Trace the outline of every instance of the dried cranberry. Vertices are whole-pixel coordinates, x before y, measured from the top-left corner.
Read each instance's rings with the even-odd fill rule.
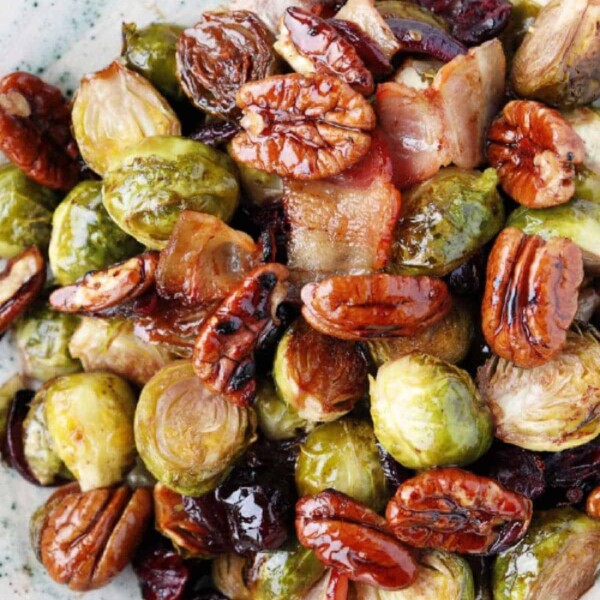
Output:
[[[456,268],[446,277],[446,281],[453,293],[463,295],[472,295],[477,294],[483,291],[485,283],[486,267],[486,257],[484,253],[480,252]]]
[[[394,490],[405,481],[413,476],[414,472],[404,467],[393,458],[383,447],[378,441],[377,446],[380,460],[385,475],[388,482]]]
[[[224,121],[216,121],[203,125],[191,133],[189,136],[193,140],[201,142],[211,146],[218,146],[227,142],[235,136],[242,128],[235,122],[222,120]]]

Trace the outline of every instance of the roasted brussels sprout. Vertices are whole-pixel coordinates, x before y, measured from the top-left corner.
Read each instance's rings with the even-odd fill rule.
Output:
[[[144,77],[125,67],[117,60],[103,70],[84,77],[76,93],[72,112],[73,130],[80,151],[87,164],[98,174],[104,175],[110,165],[120,153],[147,137],[161,135],[178,135],[182,132],[179,120],[166,101]]]
[[[413,352],[420,352],[431,355],[453,364],[457,364],[466,357],[474,336],[474,328],[472,312],[465,302],[454,302],[449,314],[435,324],[412,336],[398,337],[393,339],[372,341],[367,343],[371,357],[378,367],[387,362]]]
[[[304,320],[300,319],[291,326],[279,343],[274,361],[273,376],[279,397],[296,411],[301,418],[314,422],[335,420],[352,409],[355,403],[366,393],[367,375],[366,363],[356,343],[346,341],[323,335],[310,327]]]
[[[256,417],[253,408],[239,407],[205,388],[194,372],[191,361],[183,360],[171,363],[160,370],[143,388],[135,414],[135,438],[138,451],[147,468],[162,484],[184,495],[197,496],[212,490],[224,480],[234,463],[256,437]]]
[[[498,233],[504,222],[504,207],[497,191],[498,177],[495,169],[488,169],[482,173],[455,168],[447,168],[440,171],[432,178],[410,189],[403,197],[403,213],[395,232],[389,270],[401,274],[445,275],[471,256]]]
[[[511,76],[512,83],[517,93],[522,96],[537,99],[554,106],[563,107],[581,106],[591,102],[600,96],[600,41],[597,32],[600,22],[600,7],[595,0],[578,0],[574,2],[565,2],[561,0],[553,0],[541,9],[534,23],[525,37],[515,56]]]
[[[410,586],[402,590],[394,591],[386,591],[362,584],[355,584],[356,590],[356,600],[475,600],[473,572],[465,559],[455,554],[436,550],[423,552],[419,561],[420,567],[416,581]]]
[[[580,598],[593,584],[600,564],[600,521],[596,521],[574,509],[566,507],[535,513],[525,538],[515,546],[502,553],[496,558],[493,570],[493,600],[540,600],[553,598],[563,600]]]
[[[389,492],[385,475],[380,460],[375,436],[370,423],[349,419],[343,419],[325,424],[312,431],[301,446],[296,466],[296,485],[300,496],[316,494],[327,489],[334,489],[344,493],[377,511],[382,510],[389,499]]]
[[[20,374],[14,374],[0,384],[0,439],[4,439],[6,431],[9,409],[15,394],[20,390],[24,388],[24,382]]]
[[[406,468],[425,469],[437,466],[454,465],[466,465],[474,461],[486,452],[492,441],[493,426],[490,412],[483,401],[468,373],[435,357],[419,353],[414,353],[385,364],[379,368],[376,379],[371,378],[371,411],[376,437],[387,452]]]
[[[478,386],[493,414],[496,437],[506,442],[529,450],[544,451],[558,451],[584,444],[600,434],[600,336],[592,328],[582,331],[568,333],[566,345],[557,357],[544,365],[531,369],[523,369],[509,361],[495,357],[489,359],[478,373]]]
[[[53,449],[69,470],[77,479],[83,491],[112,485],[120,481],[135,461],[135,450],[133,430],[133,419],[135,408],[135,398],[129,385],[120,377],[106,373],[79,373],[59,377],[47,383],[44,402],[46,421]]]
[[[139,244],[121,230],[109,216],[102,203],[102,183],[94,181],[85,181],[77,185],[59,205],[53,216],[49,252],[50,265],[56,281],[62,285],[72,284],[90,271],[100,269],[129,257],[141,251]]]
[[[281,199],[283,195],[283,179],[274,173],[268,173],[253,168],[243,163],[238,163],[241,186],[244,192],[244,199],[249,200],[252,205],[257,206],[267,205],[275,202]]]
[[[159,249],[164,247],[181,211],[188,209],[208,213],[229,221],[237,206],[238,188],[234,164],[228,156],[202,143],[177,137],[159,136],[144,139],[137,145],[121,153],[111,166],[104,179],[103,192],[103,202],[109,214],[122,229],[150,248]]]
[[[68,477],[69,473],[63,462],[56,453],[53,448],[46,421],[45,410],[45,403],[46,387],[42,387],[37,393],[32,401],[23,425],[23,448],[26,461],[33,475],[43,485],[49,485],[55,482],[57,477]]]
[[[77,359],[70,354],[68,345],[80,319],[74,315],[54,311],[43,304],[38,304],[17,321],[15,329],[15,341],[20,353],[24,374],[28,377],[42,381],[46,381],[54,377],[70,374],[81,370],[81,365]]]
[[[51,230],[52,213],[59,200],[59,196],[51,190],[42,186],[28,178],[24,174],[18,167],[9,164],[0,166],[0,258],[12,258],[30,246],[34,245],[44,249],[48,246]]]
[[[81,360],[85,371],[103,371],[110,372],[123,377],[142,387],[158,370],[171,361],[171,355],[160,346],[146,342],[134,335],[132,322],[127,320],[111,319],[112,320],[83,317],[72,337],[69,344],[69,350],[72,356]]]
[[[145,27],[139,28],[133,23],[123,23],[122,28],[123,45],[122,53],[128,67],[144,76],[161,93],[171,101],[182,101],[185,97],[176,74],[176,48],[178,39],[184,29],[176,25],[167,23],[152,23]]]
[[[262,433],[269,439],[276,440],[289,439],[295,437],[300,432],[304,431],[309,425],[307,421],[301,418],[295,410],[278,396],[272,380],[262,380],[258,385],[255,405],[258,421],[258,426]]]

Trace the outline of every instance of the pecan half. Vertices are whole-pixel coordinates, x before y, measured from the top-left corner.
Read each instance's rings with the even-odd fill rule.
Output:
[[[152,496],[150,490],[139,488],[133,491],[126,487],[96,489],[83,493],[75,483],[59,489],[47,502],[43,521],[39,530],[40,555],[41,561],[52,578],[59,583],[68,585],[72,590],[85,591],[104,586],[126,567],[132,557],[151,519],[152,511]]]
[[[256,388],[254,356],[254,350],[273,330],[279,322],[276,312],[279,305],[287,294],[288,269],[280,264],[272,263],[257,268],[250,273],[238,288],[229,295],[210,318],[202,325],[195,344],[193,358],[195,372],[206,385],[214,392],[225,394],[230,401],[243,406],[248,405],[254,398]]]
[[[296,71],[303,73],[314,72],[336,76],[353,87],[358,92],[365,95],[372,94],[374,87],[373,78],[354,46],[341,35],[331,24],[310,12],[297,7],[289,7],[283,15],[280,35],[275,47]]]
[[[520,204],[533,208],[549,207],[567,202],[575,193],[575,166],[583,162],[585,155],[584,142],[575,132],[569,122],[557,111],[537,102],[520,100],[509,102],[504,108],[501,115],[491,125],[488,134],[487,156],[491,165],[497,169],[503,189]]]
[[[586,502],[586,511],[589,516],[596,519],[600,519],[600,486],[594,489],[589,495]]]
[[[0,274],[0,334],[4,332],[26,309],[35,299],[43,287],[46,277],[46,269],[44,257],[36,247],[30,247],[17,256],[8,261],[4,269]]]
[[[15,72],[0,79],[0,148],[11,161],[37,182],[48,187],[67,191],[74,186],[79,177],[79,153],[71,132],[71,108],[59,89],[44,82],[36,76],[26,73]]]
[[[542,365],[556,356],[565,344],[567,331],[575,316],[577,309],[577,291],[583,279],[583,262],[581,250],[567,238],[551,238],[548,242],[537,236],[529,236],[516,228],[510,227],[503,230],[497,238],[488,260],[486,284],[482,307],[482,328],[486,340],[495,354],[525,368]]]
[[[417,577],[417,565],[409,550],[391,535],[384,519],[371,510],[344,494],[331,490],[327,490],[315,496],[308,496],[300,499],[296,505],[296,531],[300,542],[303,546],[313,549],[320,560],[351,580],[390,590],[401,589],[410,585]]]
[[[413,335],[441,320],[451,308],[451,298],[447,286],[442,280],[425,276],[418,277],[382,274],[333,277],[317,283],[311,283],[304,286],[301,293],[303,303],[302,314],[310,325],[322,333],[343,339],[360,340]]]
[[[497,553],[516,543],[525,535],[532,516],[532,502],[527,498],[507,490],[494,480],[456,468],[441,468],[424,472],[402,483],[387,506],[386,517],[392,532],[401,540],[413,546],[424,548],[434,548],[467,554],[486,554]]]
[[[104,269],[88,273],[77,283],[57,289],[50,295],[49,302],[56,311],[73,313],[80,312],[97,313],[133,300],[148,291],[155,282],[155,274],[158,263],[159,252],[147,252],[145,253]]]
[[[232,139],[232,154],[235,159],[260,170],[298,179],[318,179],[339,173],[359,161],[369,150],[371,139],[369,133],[375,126],[375,114],[366,99],[348,85],[335,77],[317,74],[308,75],[288,74],[246,84],[238,91],[237,104],[244,114],[241,124],[245,130]]]

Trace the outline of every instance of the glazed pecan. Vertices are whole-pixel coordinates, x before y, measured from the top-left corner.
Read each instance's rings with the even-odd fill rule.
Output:
[[[486,285],[482,306],[482,328],[486,340],[495,354],[525,368],[542,365],[556,356],[565,344],[567,331],[575,316],[577,309],[577,291],[583,279],[583,264],[581,250],[567,238],[553,238],[547,241],[538,236],[528,236],[518,229],[510,227],[503,230],[497,238],[488,260]]]
[[[585,154],[584,144],[581,138],[577,135],[568,121],[557,111],[538,102],[520,100],[509,102],[504,108],[501,115],[491,125],[488,134],[487,156],[491,165],[497,169],[503,189],[520,204],[533,208],[549,207],[567,202],[575,193],[575,166],[583,162]]]
[[[236,290],[229,295],[210,318],[202,325],[195,344],[193,357],[194,369],[202,381],[213,391],[224,394],[230,401],[243,406],[249,404],[254,398],[256,386],[254,356],[254,351],[278,324],[277,309],[287,293],[288,269],[281,264],[273,263],[254,269]]]
[[[58,311],[73,313],[80,312],[97,313],[133,300],[148,291],[155,282],[155,274],[158,263],[159,253],[150,251],[104,269],[88,273],[79,282],[55,290],[50,296],[49,301],[53,308]]]
[[[177,71],[183,90],[197,107],[211,114],[227,118],[235,118],[240,114],[236,106],[236,94],[239,88],[248,81],[263,79],[276,72],[276,59],[272,49],[273,37],[262,21],[253,12],[241,10],[224,12],[207,12],[202,15],[200,21],[192,28],[185,30],[179,39],[176,52]]]
[[[373,511],[342,493],[331,490],[327,490],[317,495],[301,498],[296,505],[296,530],[299,541],[303,546],[313,549],[320,560],[351,580],[390,590],[401,589],[410,585],[417,577],[417,565],[409,550],[392,536],[383,518]]]
[[[72,590],[85,591],[104,586],[126,567],[152,518],[152,495],[149,489],[139,488],[133,491],[126,487],[95,489],[82,494],[77,484],[70,484],[58,490],[47,502],[39,530],[39,550],[41,561],[52,578],[59,583],[68,585]]]
[[[329,23],[310,12],[297,7],[290,7],[285,11],[282,22],[280,35],[275,47],[296,71],[304,73],[313,72],[336,76],[353,87],[358,92],[365,95],[372,94],[374,87],[373,78],[354,46]]]
[[[386,516],[390,529],[401,540],[413,546],[424,548],[434,548],[466,554],[486,554],[497,553],[516,543],[525,535],[532,516],[532,501],[522,496],[507,490],[494,480],[456,468],[441,468],[424,472],[401,484],[387,506]]]
[[[589,516],[596,519],[600,519],[600,486],[594,489],[589,495],[586,502],[586,511]]]
[[[35,299],[43,287],[46,277],[46,267],[44,258],[39,250],[32,246],[7,262],[4,270],[0,272],[0,334],[4,332],[26,309]]]
[[[441,320],[451,307],[451,298],[447,286],[442,280],[425,276],[418,277],[382,274],[373,275],[341,276],[305,285],[301,293],[303,303],[302,314],[313,327],[322,333],[343,339],[360,340],[413,335]]]
[[[296,179],[317,179],[337,174],[359,161],[369,150],[371,139],[369,133],[375,126],[375,115],[367,100],[345,83],[334,77],[320,74],[303,75],[297,74],[287,74],[245,84],[237,94],[237,104],[244,114],[241,124],[245,130],[232,140],[232,154],[236,160],[261,170]]]
[[[45,83],[36,76],[26,73],[17,72],[6,76],[0,80],[0,150],[30,177],[41,184],[54,189],[68,190],[74,186],[79,177],[79,153],[71,132],[71,107],[58,88]]]

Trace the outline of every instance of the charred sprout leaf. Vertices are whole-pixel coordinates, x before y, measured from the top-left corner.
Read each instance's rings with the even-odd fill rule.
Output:
[[[33,244],[43,250],[47,247],[50,239],[52,212],[58,202],[58,197],[56,193],[26,177],[18,167],[9,164],[0,166],[0,258],[12,258]]]
[[[432,178],[413,188],[403,195],[403,212],[398,224],[392,249],[392,258],[388,268],[392,272],[406,274],[424,274],[441,276],[447,274],[475,253],[497,234],[504,222],[504,207],[497,191],[498,177],[495,170],[489,168],[483,173],[450,168],[441,171]]]
[[[179,101],[183,99],[184,95],[178,80],[176,70],[176,48],[179,37],[183,31],[182,27],[168,23],[152,23],[140,29],[133,23],[123,23],[122,28],[123,45],[122,53],[128,67],[144,76],[151,83],[167,98],[173,101]]]
[[[24,374],[28,377],[42,381],[46,381],[54,377],[70,374],[81,370],[81,364],[69,351],[69,342],[80,320],[76,316],[64,313],[55,312],[43,304],[38,304],[17,321],[15,328],[15,341],[20,353]]]
[[[109,214],[121,228],[146,246],[157,249],[164,247],[181,212],[186,209],[209,213],[226,221],[233,215],[238,202],[238,186],[232,161],[224,154],[199,142],[176,137],[149,137],[120,154],[117,159],[112,161],[103,183],[103,202]]]
[[[371,378],[371,413],[377,438],[384,448],[403,466],[414,469],[425,469],[437,466],[454,465],[465,465],[473,462],[487,451],[492,441],[493,426],[490,412],[481,398],[468,373],[435,357],[424,354],[414,353],[385,364],[378,370],[376,379]]]
[[[10,404],[8,411],[6,433],[6,438],[4,442],[8,465],[15,469],[24,479],[35,485],[39,485],[40,483],[32,471],[25,455],[24,440],[24,422],[28,414],[30,404],[34,396],[34,392],[24,389],[16,392]]]
[[[495,600],[530,600],[546,598],[579,598],[593,585],[600,560],[600,523],[571,508],[561,508],[535,514],[528,532],[521,542],[498,556],[493,567],[493,588]]]
[[[135,459],[135,449],[133,431],[133,419],[135,407],[135,397],[129,385],[120,377],[106,373],[82,373],[63,376],[50,381],[45,389],[44,410],[52,448],[79,482],[83,491],[112,485],[121,481]]]
[[[144,387],[137,407],[135,419],[135,432],[137,449],[149,470],[158,480],[179,493],[195,496],[208,492],[224,480],[235,461],[255,438],[256,418],[253,409],[236,406],[204,387],[194,372],[191,361],[176,361],[162,368]]]
[[[568,332],[566,345],[557,357],[543,365],[533,369],[521,368],[509,361],[495,357],[488,360],[478,374],[478,386],[493,415],[496,437],[506,442],[534,451],[557,451],[582,445],[600,435],[600,389],[598,364],[600,360],[600,339],[595,331]]]
[[[349,419],[344,419],[322,425],[310,433],[300,448],[300,452],[296,466],[296,485],[300,496],[314,495],[327,489],[334,489],[347,495],[377,511],[381,511],[389,498],[389,491],[385,475],[380,461],[373,429],[368,423]]]
[[[279,343],[276,353],[273,371],[273,378],[280,398],[294,410],[300,417],[313,422],[335,420],[352,409],[354,405],[366,392],[367,365],[356,343],[325,336],[313,329],[303,320],[298,320],[290,328]]]
[[[386,20],[390,18],[405,19],[410,19],[419,21],[444,30],[448,31],[448,25],[445,20],[429,10],[409,0],[380,0],[375,3],[376,8]]]
[[[102,182],[86,181],[78,184],[60,204],[54,213],[52,224],[52,234],[50,239],[49,254],[50,265],[56,282],[62,285],[72,284],[90,271],[101,269],[140,252],[141,248],[135,240],[120,229],[110,217],[102,203]]]
[[[133,322],[126,320],[83,317],[69,343],[69,351],[72,356],[80,360],[83,365],[85,371],[103,371],[115,374],[125,378],[141,387],[157,372],[171,360],[171,354],[162,347],[148,343],[136,336],[133,331]]]
[[[149,136],[166,135],[178,135],[182,132],[179,120],[166,101],[144,77],[126,68],[119,61],[115,61],[105,69],[84,77],[76,94],[73,106],[73,127],[78,146],[87,164],[98,174],[104,175],[119,154]]]
[[[0,456],[4,456],[6,442],[7,422],[10,408],[14,397],[17,392],[26,386],[20,373],[16,373],[0,384]]]

